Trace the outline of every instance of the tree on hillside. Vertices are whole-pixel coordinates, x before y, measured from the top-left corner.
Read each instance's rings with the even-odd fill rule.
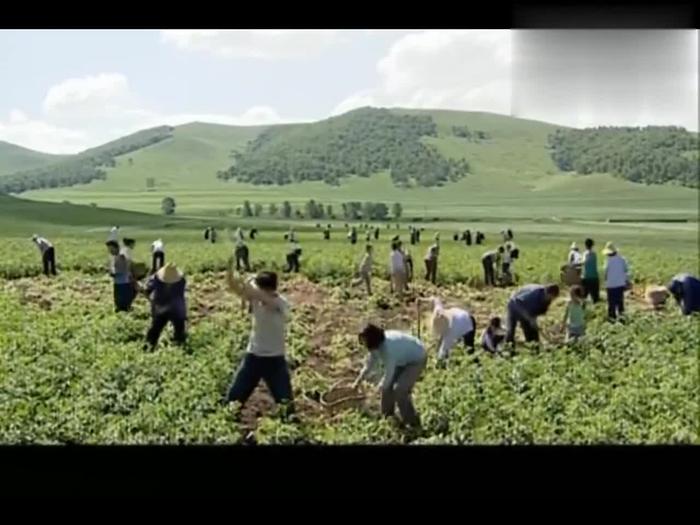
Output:
[[[394,219],[400,219],[402,215],[402,205],[397,202],[393,204],[392,209],[392,215]]]
[[[362,216],[364,220],[372,220],[374,217],[374,203],[368,202],[364,202],[363,205],[362,212]]]
[[[258,203],[255,203],[254,206],[253,212],[255,217],[260,217],[260,216],[262,213],[263,208],[262,204]]]
[[[327,205],[326,208],[326,215],[329,219],[330,218],[333,216],[333,209],[332,205]]]
[[[292,209],[291,205],[289,201],[284,201],[282,207],[282,214],[283,218],[287,219],[291,218],[292,214]]]
[[[170,215],[174,214],[176,206],[175,200],[171,197],[166,197],[162,200],[161,207],[162,210],[165,215]]]
[[[278,209],[277,205],[273,203],[270,203],[268,207],[268,212],[269,216],[273,217],[277,215]]]
[[[250,217],[254,214],[253,213],[250,202],[251,201],[245,200],[243,204],[243,216],[246,217]]]

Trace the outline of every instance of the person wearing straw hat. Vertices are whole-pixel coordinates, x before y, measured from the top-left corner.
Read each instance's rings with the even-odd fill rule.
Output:
[[[700,312],[700,280],[687,273],[682,273],[673,277],[666,288],[676,301],[681,308],[683,315],[690,315],[695,312]]]
[[[457,307],[445,308],[441,300],[436,297],[426,299],[418,298],[419,302],[429,302],[433,304],[433,311],[431,317],[431,326],[433,335],[439,340],[438,350],[437,355],[438,363],[442,365],[446,362],[453,347],[461,340],[464,344],[468,354],[474,353],[475,336],[476,332],[476,322],[474,316],[466,310]]]
[[[501,318],[497,316],[491,318],[487,327],[482,333],[481,340],[481,345],[483,350],[494,354],[498,352],[505,338],[505,332],[502,328]]]
[[[394,330],[387,330],[368,322],[358,335],[359,342],[369,350],[369,357],[352,386],[356,389],[362,381],[372,373],[378,362],[382,362],[384,366],[384,376],[380,386],[381,394],[381,411],[386,418],[394,415],[397,404],[402,422],[407,426],[420,427],[420,420],[412,401],[412,391],[426,366],[427,356],[423,343],[418,339],[408,334]]]
[[[608,316],[610,321],[614,321],[620,316],[624,315],[624,292],[629,286],[629,274],[627,261],[620,256],[616,248],[612,242],[607,242],[602,253],[606,256],[605,270],[604,270],[608,308]]]
[[[288,412],[293,411],[293,396],[290,373],[286,358],[286,349],[285,340],[286,322],[289,318],[290,306],[286,298],[279,294],[277,274],[273,272],[259,272],[252,281],[235,275],[232,270],[233,261],[229,260],[227,271],[227,280],[229,289],[250,304],[253,320],[252,328],[245,356],[237,371],[226,396],[227,402],[239,402],[242,406],[247,401],[261,379],[266,383],[276,403],[287,404]]]
[[[155,241],[151,244],[152,258],[152,272],[150,273],[155,273],[162,268],[165,264],[165,260],[164,243],[160,238]]]
[[[144,291],[149,298],[151,303],[152,322],[146,336],[147,343],[154,349],[165,326],[170,322],[173,326],[174,332],[173,339],[176,344],[183,344],[186,340],[186,321],[187,313],[185,297],[186,280],[182,272],[173,263],[169,263],[157,271],[149,280],[146,285]]]
[[[42,258],[43,271],[46,276],[52,275],[56,276],[55,259],[55,250],[51,242],[49,242],[46,238],[33,234],[32,240],[38,248],[41,254]]]
[[[580,252],[576,242],[572,242],[568,256],[568,262],[569,266],[579,266],[583,263],[583,258]]]

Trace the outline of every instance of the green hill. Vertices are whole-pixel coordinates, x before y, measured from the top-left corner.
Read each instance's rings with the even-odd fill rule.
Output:
[[[0,176],[7,175],[22,170],[29,170],[45,166],[65,158],[65,156],[48,154],[32,150],[6,142],[0,141]]]
[[[177,215],[212,216],[230,215],[247,200],[264,204],[266,215],[269,203],[279,205],[287,199],[296,207],[302,207],[310,198],[339,210],[341,203],[350,201],[401,202],[407,217],[435,217],[459,219],[577,218],[595,220],[609,218],[691,218],[697,216],[697,190],[675,186],[635,184],[608,174],[580,175],[560,171],[553,161],[548,144],[549,136],[560,127],[540,122],[481,112],[391,109],[397,115],[431,116],[436,126],[436,136],[422,138],[423,142],[431,145],[445,158],[469,163],[469,174],[441,187],[416,187],[408,189],[397,186],[386,169],[368,177],[350,176],[340,179],[337,187],[322,181],[307,181],[284,185],[264,185],[220,180],[216,175],[234,164],[233,151],[242,152],[266,127],[239,127],[197,123],[176,127],[171,138],[116,158],[114,168],[106,168],[106,178],[75,187],[26,192],[23,197],[41,200],[90,204],[159,214],[162,198],[169,195],[177,201]],[[486,138],[476,141],[460,136],[462,128],[482,132]],[[272,128],[293,128],[294,124]],[[146,188],[150,177],[153,188]]]

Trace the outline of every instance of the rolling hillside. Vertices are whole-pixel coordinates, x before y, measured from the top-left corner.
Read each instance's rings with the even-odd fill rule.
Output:
[[[26,148],[2,141],[0,141],[0,177],[6,175],[23,170],[29,170],[45,166],[63,159],[66,156],[49,154],[31,150]]]
[[[336,187],[320,181],[307,181],[281,186],[266,186],[217,179],[217,174],[234,164],[232,151],[241,152],[265,127],[238,127],[197,123],[176,127],[171,138],[117,158],[115,167],[107,169],[106,179],[79,186],[27,192],[22,197],[41,200],[90,204],[158,214],[162,198],[169,195],[176,200],[179,215],[214,216],[231,215],[245,201],[280,204],[287,199],[297,207],[312,198],[321,203],[337,206],[349,200],[402,202],[406,217],[435,217],[461,219],[501,218],[510,220],[554,217],[599,220],[609,218],[691,218],[697,216],[697,191],[689,188],[635,184],[606,174],[577,175],[560,171],[554,163],[547,145],[549,136],[558,126],[545,123],[480,112],[391,109],[396,114],[432,116],[437,128],[436,136],[422,138],[447,159],[468,161],[469,173],[459,180],[440,187],[401,188],[395,185],[385,170],[367,177],[352,176],[343,178]],[[455,126],[483,131],[488,138],[476,142],[454,135]],[[148,178],[153,178],[154,188],[147,189]]]

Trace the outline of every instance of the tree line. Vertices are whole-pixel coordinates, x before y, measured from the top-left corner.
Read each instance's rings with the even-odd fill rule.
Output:
[[[699,170],[698,165],[698,135],[679,127],[650,126],[645,128],[633,127],[600,127],[581,130],[559,129],[548,137],[552,158],[557,166],[564,171],[574,171],[584,175],[592,173],[609,173],[634,182],[650,184],[672,183],[692,187],[698,187]]]
[[[311,198],[302,206],[293,207],[289,201],[285,201],[279,206],[274,203],[269,204],[267,210],[267,217],[280,217],[285,219],[298,218],[302,219],[333,220],[340,218],[348,220],[386,220],[390,218],[397,219],[401,218],[403,210],[400,203],[394,203],[390,209],[387,204],[380,202],[361,202],[355,201],[342,203],[337,215],[333,205],[320,203]],[[252,203],[246,199],[242,205],[236,209],[236,214],[245,217],[262,217],[264,210],[262,203]]]
[[[245,150],[232,153],[234,164],[226,170],[217,172],[217,178],[266,185],[281,185],[304,181],[322,181],[331,185],[339,185],[341,179],[350,176],[368,177],[375,172],[388,171],[395,184],[405,186],[412,184],[423,186],[434,186],[457,180],[469,173],[469,164],[464,160],[457,161],[443,157],[434,147],[424,142],[424,137],[437,137],[437,127],[431,116],[400,115],[386,109],[362,108],[317,123],[288,125],[271,127],[261,133],[246,146]]]
[[[163,126],[141,131],[95,148],[88,149],[81,153],[44,167],[21,171],[0,178],[0,194],[19,193],[30,190],[71,186],[78,184],[86,184],[94,180],[104,180],[106,176],[105,168],[117,166],[114,158],[172,137],[173,128],[168,126]]]

